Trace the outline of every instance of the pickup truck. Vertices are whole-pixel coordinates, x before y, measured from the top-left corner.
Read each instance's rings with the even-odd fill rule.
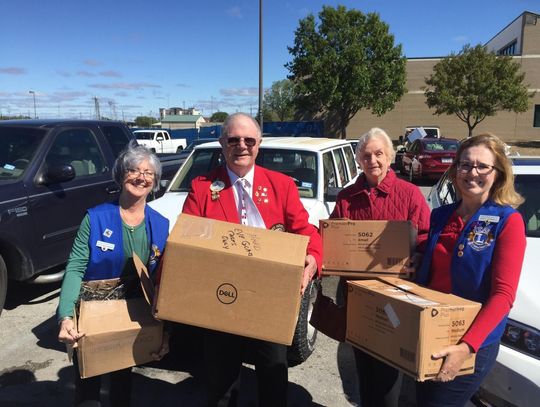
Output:
[[[183,150],[187,146],[186,139],[173,139],[167,131],[160,129],[150,130],[134,130],[133,133],[139,144],[147,147],[157,154],[164,154],[177,153]]]
[[[41,283],[60,281],[63,276],[63,265],[67,260],[76,232],[87,209],[103,202],[117,200],[121,188],[112,180],[111,169],[118,154],[133,137],[132,133],[123,123],[109,121],[51,120],[0,120],[0,314],[3,307],[7,290],[8,280]],[[169,160],[163,167],[164,180],[170,179],[179,167],[179,160]]]

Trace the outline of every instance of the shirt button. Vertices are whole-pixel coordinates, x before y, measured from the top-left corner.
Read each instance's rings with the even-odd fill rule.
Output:
[[[458,248],[461,252],[464,248],[464,244],[459,244]]]
[[[464,253],[463,254],[463,250],[462,252],[461,250],[457,252],[457,256],[460,257],[462,257]]]

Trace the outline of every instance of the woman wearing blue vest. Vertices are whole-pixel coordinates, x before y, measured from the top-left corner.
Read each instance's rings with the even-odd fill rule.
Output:
[[[515,297],[526,245],[524,223],[520,214],[514,209],[523,202],[523,198],[515,191],[510,160],[506,157],[504,144],[492,134],[483,134],[468,139],[461,144],[457,152],[456,159],[448,171],[461,199],[456,203],[433,210],[431,217],[430,230],[422,266],[417,275],[418,282],[439,291],[453,294],[482,303],[482,308],[469,329],[458,344],[442,349],[432,357],[444,361],[435,380],[417,384],[417,406],[464,406],[470,398],[475,393],[495,362],[507,317]],[[475,372],[469,375],[455,377],[463,363],[472,353],[476,353]]]
[[[158,189],[161,175],[161,165],[158,158],[145,147],[130,143],[117,159],[112,172],[114,180],[121,186],[119,201],[115,203],[106,203],[89,209],[80,226],[69,258],[61,290],[57,314],[60,328],[58,337],[61,342],[75,344],[85,333],[77,331],[74,325],[73,318],[82,287],[95,280],[114,279],[119,278],[122,293],[119,298],[129,298],[142,296],[139,280],[131,259],[133,251],[145,262],[151,275],[155,269],[168,237],[169,221],[147,205],[146,200],[149,193]],[[131,368],[110,373],[110,406],[129,406],[131,395]],[[75,406],[88,401],[100,401],[101,376],[81,379],[75,365]],[[154,357],[158,360],[168,352],[168,338],[165,334],[162,347]],[[73,363],[77,364],[76,356]]]

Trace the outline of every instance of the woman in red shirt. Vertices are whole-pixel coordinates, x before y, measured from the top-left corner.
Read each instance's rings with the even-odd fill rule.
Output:
[[[456,159],[448,171],[461,199],[456,203],[438,208],[432,212],[430,230],[422,266],[417,275],[417,281],[439,291],[454,294],[482,303],[482,308],[471,326],[458,344],[442,349],[432,356],[436,359],[443,359],[442,367],[434,381],[417,383],[417,406],[463,406],[476,391],[495,362],[507,317],[515,297],[526,245],[524,223],[520,214],[514,209],[523,202],[523,198],[515,191],[510,160],[506,156],[503,142],[491,134],[483,134],[468,139],[461,144],[457,152]],[[455,377],[463,363],[472,353],[476,353],[475,370],[473,374]]]

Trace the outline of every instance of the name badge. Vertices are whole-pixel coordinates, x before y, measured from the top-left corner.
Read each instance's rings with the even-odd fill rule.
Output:
[[[484,221],[492,223],[498,223],[500,219],[500,217],[499,216],[489,215],[480,215],[479,217],[479,221]]]
[[[113,250],[114,250],[115,244],[110,243],[98,240],[96,244],[97,247],[101,248],[102,251]]]

